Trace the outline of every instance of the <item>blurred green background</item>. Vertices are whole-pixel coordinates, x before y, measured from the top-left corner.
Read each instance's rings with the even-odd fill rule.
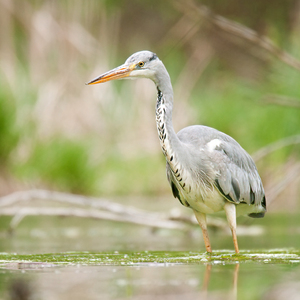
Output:
[[[183,1],[128,0],[92,1],[35,1],[31,0],[17,1],[0,0],[0,154],[0,190],[2,195],[19,190],[42,188],[96,196],[139,196],[172,197],[165,175],[165,164],[156,133],[155,112],[156,89],[152,82],[147,80],[113,82],[95,86],[86,86],[85,82],[122,63],[134,52],[147,49],[157,53],[170,73],[175,93],[174,122],[175,131],[192,124],[202,124],[214,127],[232,136],[251,154],[268,145],[288,137],[300,135],[300,95],[300,72],[272,55],[257,43],[251,42],[215,27]],[[300,60],[300,8],[299,1],[256,1],[249,2],[231,1],[194,1],[200,5],[207,5],[215,13],[253,29],[260,35],[266,35],[279,47]],[[299,160],[300,146],[296,142],[289,146],[283,147],[257,160],[257,165],[265,186],[269,211],[284,210],[292,212],[299,211]]]
[[[125,0],[59,0],[0,0],[0,197],[16,191],[43,189],[93,196],[153,212],[163,212],[157,217],[176,217],[193,213],[173,198],[165,173],[165,160],[160,148],[155,121],[156,88],[150,80],[117,81],[91,86],[84,84],[100,74],[121,64],[135,51],[152,50],[163,61],[171,76],[175,97],[173,120],[175,131],[195,123],[211,126],[228,134],[237,140],[254,158],[265,187],[268,212],[265,218],[258,220],[243,218],[238,220],[239,246],[250,255],[258,249],[299,248],[300,217],[300,0],[255,0],[249,1],[225,0]],[[154,229],[148,226],[82,218],[40,215],[24,218],[23,208],[60,209],[60,204],[33,198],[31,202],[21,201],[15,216],[0,216],[0,252],[24,254],[61,253],[64,259],[71,259],[74,251],[110,252],[119,251],[188,251],[204,251],[200,228],[189,226],[184,230]],[[150,299],[194,299],[202,296],[203,284],[207,279],[204,262],[194,265],[167,265],[155,264],[125,267],[108,266],[99,268],[52,268],[47,270],[34,264],[6,265],[2,264],[0,286],[0,298],[15,299],[1,294],[14,288],[14,279],[27,279],[33,283],[32,292],[35,299],[88,299],[92,293],[94,299],[108,294],[107,299],[141,299],[140,295],[150,295]],[[260,263],[241,263],[238,290],[239,299],[274,299],[283,295],[276,288],[284,282],[286,291],[299,291],[299,260],[283,264],[273,264],[267,259]],[[210,290],[214,299],[223,299],[227,288],[231,289],[234,264],[223,265],[220,261],[212,270]],[[233,249],[229,230],[209,226],[213,249]],[[95,208],[87,207],[88,212]]]

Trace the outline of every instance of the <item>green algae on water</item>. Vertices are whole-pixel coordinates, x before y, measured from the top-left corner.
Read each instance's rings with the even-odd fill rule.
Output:
[[[259,251],[243,251],[239,254],[236,254],[232,251],[227,250],[219,251],[215,251],[211,254],[200,252],[183,252],[177,251],[173,252],[155,251],[131,252],[107,252],[103,253],[83,252],[73,252],[23,255],[7,253],[0,253],[0,268],[41,268],[55,266],[90,265],[112,265],[116,266],[129,265],[145,265],[150,266],[154,265],[191,264],[233,264],[237,263],[286,264],[300,264],[300,250],[276,249],[275,250]]]

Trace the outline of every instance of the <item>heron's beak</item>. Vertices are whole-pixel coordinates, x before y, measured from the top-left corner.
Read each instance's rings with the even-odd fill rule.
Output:
[[[117,79],[122,79],[120,78],[128,77],[132,71],[135,67],[135,65],[125,66],[127,65],[122,65],[105,73],[85,84],[89,85],[101,83]]]

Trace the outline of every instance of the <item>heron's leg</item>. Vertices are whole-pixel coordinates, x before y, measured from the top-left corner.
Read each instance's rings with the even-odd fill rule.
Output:
[[[202,230],[204,241],[207,252],[211,253],[212,252],[211,245],[209,239],[207,228],[206,217],[206,215],[197,211],[194,210],[195,215],[198,222]]]
[[[236,208],[235,204],[228,202],[224,205],[224,208],[229,226],[231,230],[232,234],[233,241],[236,254],[237,253],[239,253],[238,242],[237,243],[236,228]]]

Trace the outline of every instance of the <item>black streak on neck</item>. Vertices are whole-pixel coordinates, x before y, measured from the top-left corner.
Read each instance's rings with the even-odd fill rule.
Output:
[[[158,108],[161,104],[162,99],[163,95],[159,88],[157,86],[157,93],[158,91],[157,99],[157,103],[156,108]]]

